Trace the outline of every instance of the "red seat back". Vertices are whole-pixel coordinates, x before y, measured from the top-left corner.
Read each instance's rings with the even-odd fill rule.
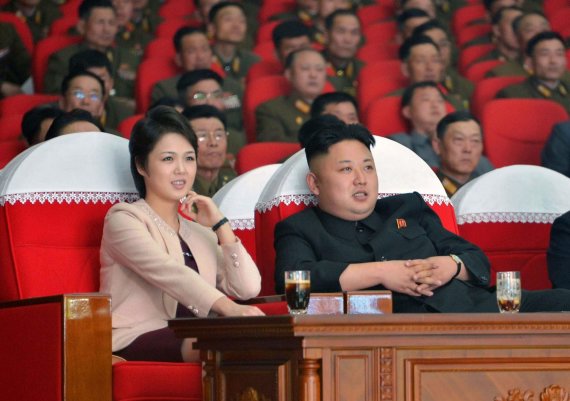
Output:
[[[24,114],[28,111],[37,106],[48,103],[55,102],[59,99],[57,95],[41,94],[20,94],[5,98],[0,101],[0,117],[7,115],[20,114]]]
[[[136,114],[125,119],[118,124],[117,130],[121,133],[124,138],[130,139],[130,136],[135,124],[144,117],[144,114]]]
[[[491,100],[495,98],[496,94],[502,89],[510,85],[518,83],[524,80],[527,77],[521,76],[506,76],[502,77],[495,77],[482,79],[475,87],[471,101],[471,111],[477,118],[481,119],[484,106]]]
[[[25,22],[24,22],[14,14],[9,12],[0,12],[0,22],[8,23],[13,26],[29,54],[33,56],[34,48],[34,44],[33,37],[29,28]]]
[[[495,44],[483,44],[479,45],[473,45],[461,50],[459,55],[458,66],[460,72],[465,73],[470,65],[479,58],[487,54],[495,48]]]
[[[82,39],[80,36],[51,36],[40,41],[36,45],[32,63],[32,75],[35,92],[39,93],[43,92],[44,85],[44,81],[47,70],[48,61],[51,54],[73,44],[79,43]]]
[[[554,124],[568,119],[568,114],[562,106],[552,101],[543,99],[497,99],[489,101],[484,107],[481,122],[484,135],[484,143],[486,155],[496,167],[501,167],[516,164],[525,164],[540,165],[540,154]]]
[[[236,163],[235,167],[238,174],[242,174],[262,166],[275,163],[280,163],[286,158],[299,150],[301,146],[297,143],[279,142],[258,142],[247,144],[241,148],[236,157]]]
[[[478,62],[469,66],[465,72],[465,77],[476,84],[481,80],[484,79],[486,74],[491,70],[497,66],[504,63],[503,61],[499,60],[488,60],[484,61]]]
[[[135,85],[135,96],[137,113],[145,113],[148,109],[150,105],[152,90],[155,84],[159,81],[175,76],[180,71],[171,58],[166,59],[162,58],[144,59],[139,65]]]
[[[359,48],[357,52],[357,58],[368,63],[369,62],[379,61],[386,60],[398,60],[398,50],[399,46],[395,43],[387,42],[381,42],[379,43],[372,43],[366,44]]]
[[[491,24],[476,24],[472,26],[465,27],[457,34],[456,39],[458,47],[462,48],[466,43],[472,40],[483,37],[488,36],[491,31]]]
[[[465,6],[456,10],[452,17],[452,29],[454,34],[456,35],[470,23],[471,21],[484,18],[486,14],[486,10],[483,4],[474,4],[472,5]]]

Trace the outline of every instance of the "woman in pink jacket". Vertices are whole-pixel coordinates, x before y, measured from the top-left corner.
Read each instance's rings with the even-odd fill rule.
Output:
[[[226,316],[240,316],[263,315],[260,310],[252,306],[238,305],[229,298],[248,299],[259,294],[261,278],[257,267],[213,201],[192,191],[192,185],[196,176],[197,139],[185,118],[172,108],[161,106],[154,109],[134,127],[129,144],[132,174],[141,199],[131,204],[121,203],[113,206],[106,216],[101,247],[101,278],[100,291],[112,295],[113,353],[128,360],[192,361],[197,359],[198,353],[191,350],[191,340],[177,339],[167,326],[167,321],[176,317],[219,315]],[[192,221],[185,219],[180,213],[191,217]]]

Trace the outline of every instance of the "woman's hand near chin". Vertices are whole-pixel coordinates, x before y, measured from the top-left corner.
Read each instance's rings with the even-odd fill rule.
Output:
[[[201,225],[208,227],[212,227],[224,217],[212,199],[206,196],[200,195],[193,191],[190,191],[187,195],[181,202],[180,211]]]

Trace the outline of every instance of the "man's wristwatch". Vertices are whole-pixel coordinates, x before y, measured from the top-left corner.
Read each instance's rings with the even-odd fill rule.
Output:
[[[455,279],[460,273],[461,272],[461,268],[463,264],[462,260],[457,256],[457,255],[453,254],[448,255],[452,258],[457,265],[457,270],[453,277],[450,279]]]

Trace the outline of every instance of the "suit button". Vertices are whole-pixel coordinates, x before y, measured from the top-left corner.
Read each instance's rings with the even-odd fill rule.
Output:
[[[237,253],[233,253],[230,255],[233,260],[234,258],[234,260],[238,258],[238,257]]]
[[[233,262],[233,266],[237,268],[238,266],[239,268],[239,263],[240,262],[237,261]]]
[[[199,315],[199,309],[192,305],[187,308],[194,314],[197,316]]]

